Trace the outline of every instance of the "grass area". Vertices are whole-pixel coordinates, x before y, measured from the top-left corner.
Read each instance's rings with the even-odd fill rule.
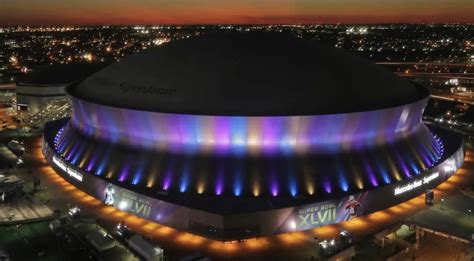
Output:
[[[54,234],[48,228],[49,221],[40,222],[29,224],[24,224],[20,226],[4,226],[0,227],[0,247],[6,250],[10,256],[12,260],[66,260],[70,258],[62,252],[59,246],[58,241]]]

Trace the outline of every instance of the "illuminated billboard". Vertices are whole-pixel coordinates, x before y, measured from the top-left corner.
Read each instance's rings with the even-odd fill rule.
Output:
[[[364,215],[364,201],[367,196],[367,192],[346,197],[342,199],[320,202],[300,207],[295,209],[294,214],[296,217],[294,221],[296,225],[295,230],[305,230],[330,224],[338,223],[349,220],[356,217]]]

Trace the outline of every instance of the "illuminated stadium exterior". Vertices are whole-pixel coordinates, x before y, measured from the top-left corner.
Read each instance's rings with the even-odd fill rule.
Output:
[[[73,108],[73,118],[47,123],[43,151],[48,162],[68,181],[107,204],[167,226],[221,240],[230,240],[302,230],[343,221],[389,207],[412,198],[437,185],[454,173],[464,162],[463,138],[449,131],[425,126],[420,119],[429,98],[428,90],[400,79],[376,66],[341,50],[319,46],[309,41],[277,34],[262,33],[209,35],[178,41],[134,55],[108,67],[66,90]]]

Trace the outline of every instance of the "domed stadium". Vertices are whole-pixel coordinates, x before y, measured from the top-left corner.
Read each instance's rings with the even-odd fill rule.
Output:
[[[81,82],[68,86],[66,91],[73,109],[72,117],[48,123],[45,129],[43,151],[47,160],[60,175],[80,189],[114,207],[177,229],[225,241],[302,230],[340,222],[386,208],[414,197],[444,181],[462,165],[464,157],[462,137],[447,130],[424,125],[421,118],[429,97],[428,89],[397,77],[383,68],[345,51],[284,34],[261,33],[219,33],[178,40],[128,57],[99,71]]]

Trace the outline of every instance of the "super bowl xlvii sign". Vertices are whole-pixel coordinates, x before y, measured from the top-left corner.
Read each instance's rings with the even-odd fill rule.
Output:
[[[330,224],[336,222],[336,211],[338,206],[334,203],[322,203],[324,204],[315,205],[299,210],[298,213],[297,229],[315,226]]]
[[[145,218],[149,218],[152,208],[152,204],[151,200],[147,197],[109,183],[106,188],[104,192],[104,197],[103,199],[105,204],[113,206],[121,210],[126,211]]]
[[[363,203],[366,193],[362,193],[360,194],[354,195],[338,200],[326,201],[305,206],[295,210],[295,230],[304,230],[326,225],[337,223],[351,219],[351,218],[363,215]]]

